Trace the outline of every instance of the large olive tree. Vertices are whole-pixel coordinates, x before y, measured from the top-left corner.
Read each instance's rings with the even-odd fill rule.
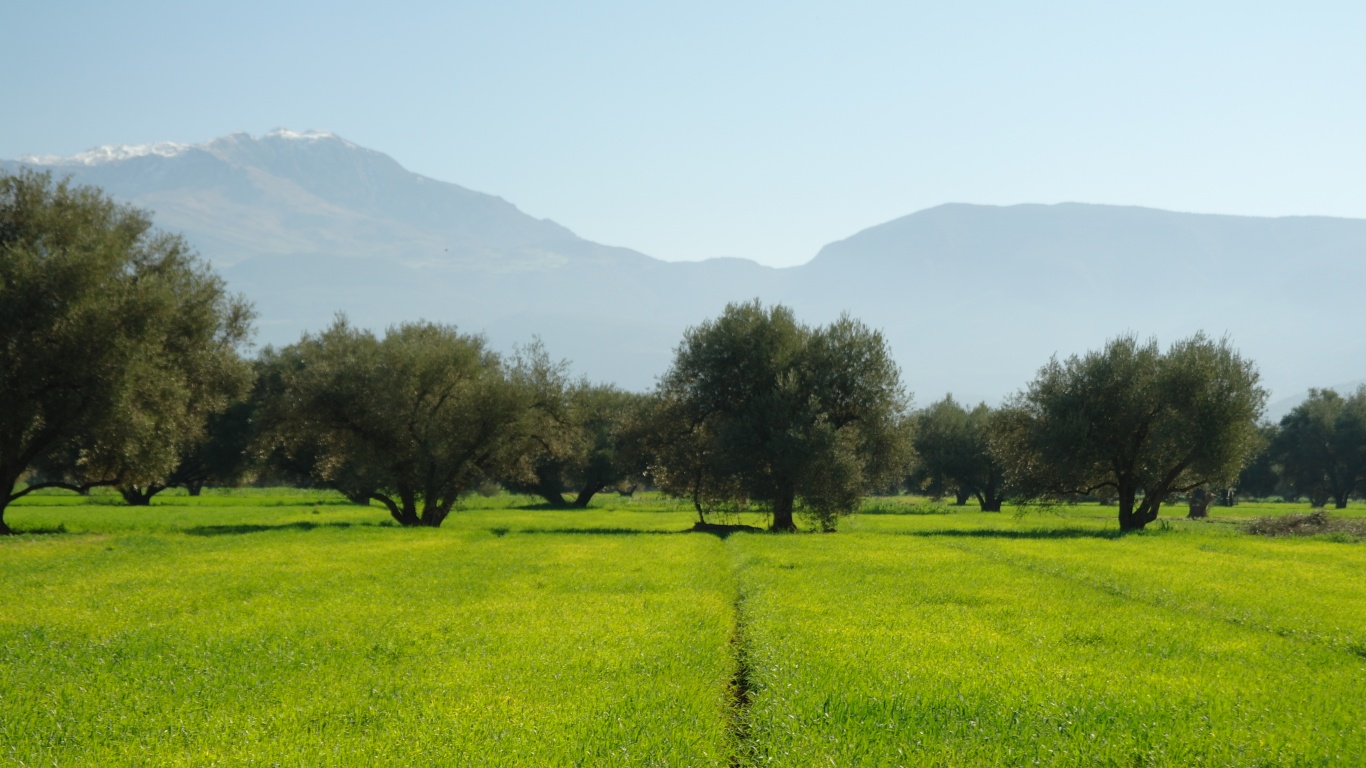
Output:
[[[97,189],[53,181],[48,174],[0,175],[0,402],[0,533],[10,532],[3,518],[7,504],[41,487],[83,488],[98,484],[141,484],[158,482],[173,470],[184,450],[202,436],[209,415],[223,410],[245,387],[249,373],[238,352],[250,333],[251,312],[243,300],[227,293],[224,284],[181,238],[154,230],[146,213],[116,203]]]
[[[1087,494],[1110,488],[1118,497],[1120,528],[1137,530],[1156,519],[1166,497],[1201,487],[1229,488],[1259,444],[1257,425],[1266,397],[1253,362],[1244,360],[1225,340],[1215,342],[1200,333],[1161,352],[1155,341],[1141,343],[1131,336],[1116,338],[1103,349],[1047,364],[1033,382],[1006,405],[992,446],[1016,484],[1035,495]]]
[[[262,384],[268,391],[261,405],[261,419],[269,425],[269,448],[300,459],[318,483],[337,488],[355,499],[373,499],[383,503],[396,521],[405,526],[440,526],[459,499],[482,483],[516,472],[527,473],[532,441],[548,411],[556,407],[558,396],[544,397],[559,371],[535,351],[510,364],[488,349],[482,337],[460,334],[452,327],[419,322],[392,327],[382,339],[340,319],[328,329],[281,350],[264,352]]]
[[[773,530],[795,530],[794,511],[806,511],[822,528],[833,528],[839,516],[856,510],[866,489],[880,485],[904,471],[907,398],[883,336],[847,316],[818,329],[799,323],[786,306],[764,307],[757,301],[729,305],[720,317],[687,330],[672,365],[659,384],[655,418],[659,428],[654,473],[664,490],[692,498],[700,514],[716,502],[755,503],[771,511]]]

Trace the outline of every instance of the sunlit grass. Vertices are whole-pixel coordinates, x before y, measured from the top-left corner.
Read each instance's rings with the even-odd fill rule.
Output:
[[[727,543],[739,557],[754,692],[749,745],[753,762],[789,765],[897,764],[918,765],[1240,765],[1339,764],[1366,753],[1366,735],[1356,703],[1366,686],[1366,660],[1359,652],[1361,617],[1339,618],[1366,599],[1366,585],[1357,578],[1298,601],[1297,590],[1329,572],[1300,575],[1302,551],[1263,561],[1264,551],[1243,550],[1241,569],[1201,546],[1205,536],[1056,537],[1045,528],[1038,537],[854,534],[822,537],[733,536]],[[1362,548],[1339,546],[1337,572],[1339,578],[1366,565]],[[1217,583],[1213,596],[1195,597]]]
[[[1241,533],[1243,519],[1304,511],[1303,504],[1214,507],[1211,521],[1184,521],[1182,506],[1141,534],[1119,534],[1113,506],[1081,505],[992,513],[908,497],[870,500],[870,513],[843,520],[838,535],[687,534],[696,517],[689,504],[648,495],[600,497],[589,510],[550,509],[533,497],[470,497],[440,530],[402,530],[379,505],[357,506],[326,490],[252,489],[157,497],[150,508],[129,508],[109,495],[40,494],[11,507],[6,518],[19,531],[54,531],[0,539],[0,764],[559,765],[702,765],[740,762],[782,765],[1235,765],[1350,764],[1366,750],[1359,709],[1366,673],[1366,545],[1325,539],[1266,539]],[[742,655],[751,687],[748,711],[738,721],[731,683]],[[763,526],[762,515],[731,521]]]
[[[418,531],[362,525],[305,529],[287,524],[312,510],[276,510],[274,530],[262,522],[226,524],[221,529],[25,537],[0,543],[0,592],[7,596],[0,637],[0,762],[91,765],[168,764],[394,765],[717,764],[732,751],[725,716],[734,656],[727,643],[733,623],[733,581],[720,541],[704,534],[671,536],[496,533],[477,526]],[[123,512],[125,516],[156,514],[156,508]]]

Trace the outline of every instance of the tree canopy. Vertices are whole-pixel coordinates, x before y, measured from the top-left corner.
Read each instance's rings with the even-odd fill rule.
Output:
[[[1006,466],[1009,477],[1032,495],[1086,494],[1109,488],[1118,495],[1120,527],[1126,530],[1140,529],[1155,519],[1167,496],[1203,487],[1230,488],[1244,465],[1258,448],[1257,425],[1266,397],[1254,365],[1240,357],[1226,340],[1216,342],[1199,333],[1161,352],[1155,341],[1140,343],[1131,335],[1112,340],[1102,350],[1051,362],[1005,408],[992,446]]]
[[[975,495],[983,511],[1000,511],[1006,492],[1004,466],[991,454],[989,441],[996,412],[983,403],[969,411],[959,404],[950,395],[914,414],[912,445],[915,456],[911,481],[923,490],[940,491],[953,488],[961,505],[968,498]]]
[[[805,512],[820,528],[833,529],[839,516],[856,510],[867,488],[885,482],[904,470],[907,398],[882,335],[846,315],[828,326],[813,328],[800,323],[786,306],[763,307],[758,301],[729,305],[721,316],[688,330],[657,390],[654,476],[666,491],[693,499],[700,516],[719,503],[754,504],[771,510],[773,530],[795,530],[794,511]]]
[[[202,437],[209,415],[221,411],[246,387],[249,373],[238,352],[250,333],[251,311],[244,300],[228,293],[222,280],[179,237],[154,230],[146,213],[116,203],[97,189],[53,181],[49,174],[0,175],[0,399],[6,403],[0,414],[0,533],[7,532],[3,509],[13,500],[40,487],[159,483],[174,468],[185,448]],[[19,481],[39,467],[43,474],[19,490]]]
[[[582,382],[563,391],[563,402],[553,423],[557,429],[548,430],[549,440],[536,440],[530,480],[520,476],[505,478],[504,485],[513,491],[538,495],[554,506],[586,507],[595,495],[626,480],[637,469],[634,457],[628,454],[628,430],[647,396],[625,391],[611,385],[592,385]],[[567,504],[564,497],[566,491],[574,494],[573,500]]]
[[[403,324],[390,329],[381,339],[340,319],[328,329],[281,350],[267,352],[265,385],[269,391],[261,410],[277,449],[292,457],[304,456],[315,481],[338,489],[355,499],[374,499],[384,504],[396,521],[405,526],[440,526],[460,498],[482,484],[512,473],[529,473],[530,442],[543,427],[543,420],[559,401],[550,384],[561,374],[536,351],[509,364],[487,348],[482,337],[459,334],[453,327],[421,322]]]
[[[1311,390],[1308,397],[1281,420],[1270,451],[1282,468],[1282,476],[1294,494],[1308,497],[1313,507],[1322,507],[1331,499],[1339,509],[1346,507],[1348,500],[1366,481],[1366,385],[1346,398],[1331,389]]]

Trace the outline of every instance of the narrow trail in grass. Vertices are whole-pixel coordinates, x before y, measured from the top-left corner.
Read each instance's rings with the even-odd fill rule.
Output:
[[[738,591],[734,604],[734,623],[729,641],[735,658],[735,668],[729,684],[729,700],[728,726],[735,745],[735,751],[728,763],[733,767],[745,765],[752,750],[749,731],[749,712],[753,693],[750,664],[750,655],[747,643],[747,620],[745,610],[745,597],[743,591]]]

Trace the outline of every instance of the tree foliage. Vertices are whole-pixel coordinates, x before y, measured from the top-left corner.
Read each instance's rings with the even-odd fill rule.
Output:
[[[1366,481],[1366,385],[1346,398],[1331,389],[1311,390],[1309,396],[1282,419],[1270,451],[1282,468],[1282,474],[1293,495],[1308,497],[1315,508],[1322,507],[1331,499],[1337,508],[1345,508],[1349,499]]]
[[[625,391],[611,385],[592,385],[582,382],[564,391],[561,412],[564,416],[555,433],[556,440],[548,440],[538,446],[532,462],[531,480],[510,478],[503,483],[511,490],[538,495],[554,506],[586,507],[596,494],[626,481],[628,477],[638,471],[626,444],[629,429],[646,396]],[[566,502],[564,495],[567,491],[574,495],[573,501]]]
[[[269,425],[270,447],[302,462],[317,483],[336,488],[352,497],[379,500],[402,526],[440,526],[459,499],[482,483],[529,472],[530,442],[544,432],[557,407],[560,372],[536,349],[509,364],[487,348],[481,337],[459,334],[453,327],[418,322],[392,327],[382,340],[339,319],[328,329],[281,350],[265,352],[263,420]]]
[[[234,402],[221,412],[209,414],[204,430],[194,442],[185,446],[176,466],[162,479],[141,485],[120,483],[118,487],[121,494],[130,505],[147,505],[154,496],[167,488],[178,487],[186,489],[190,496],[198,496],[203,488],[210,485],[221,486],[235,485],[250,477],[256,463],[252,454],[254,401],[243,398]]]
[[[1140,529],[1157,517],[1161,504],[1170,495],[1202,487],[1229,488],[1257,447],[1257,422],[1266,398],[1253,363],[1242,359],[1226,340],[1215,342],[1200,333],[1161,352],[1155,341],[1140,343],[1131,335],[1115,339],[1099,351],[1048,363],[1026,389],[1014,397],[1003,413],[993,446],[1014,482],[1033,495],[1089,494],[1110,487],[1118,496],[1120,527],[1125,530]]]
[[[774,530],[795,530],[793,511],[804,511],[820,528],[833,529],[839,516],[856,510],[866,489],[884,483],[904,470],[907,398],[882,335],[846,316],[827,326],[815,329],[797,322],[791,310],[781,305],[766,309],[757,301],[729,305],[721,316],[688,330],[659,386],[652,418],[656,427],[654,476],[665,491],[692,498],[700,516],[718,504],[756,504],[772,511]]]
[[[991,454],[990,439],[996,412],[983,403],[968,411],[949,395],[914,415],[911,441],[915,457],[911,481],[922,490],[953,489],[962,504],[970,496],[976,496],[983,511],[1000,511],[1006,492],[1004,466]]]
[[[228,294],[223,283],[180,237],[156,231],[145,213],[114,202],[97,189],[53,181],[48,174],[0,175],[0,396],[5,403],[0,417],[0,532],[9,532],[3,520],[4,507],[19,496],[45,486],[84,487],[99,484],[144,484],[160,482],[173,470],[184,451],[202,437],[209,415],[222,411],[247,385],[249,373],[238,352],[250,333],[251,311],[243,299]],[[42,472],[23,489],[17,489],[21,479],[35,470]]]
[[[1265,498],[1273,496],[1280,491],[1282,483],[1280,468],[1276,461],[1274,449],[1279,431],[1279,426],[1263,423],[1258,426],[1257,449],[1240,473],[1236,485],[1236,494],[1252,498]]]

